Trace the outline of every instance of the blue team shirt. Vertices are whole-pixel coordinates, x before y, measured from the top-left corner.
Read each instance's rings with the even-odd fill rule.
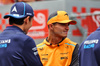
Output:
[[[0,66],[42,66],[41,62],[40,61],[36,46],[34,40],[30,37],[25,34],[21,29],[15,26],[10,26],[6,28],[0,35]]]
[[[79,48],[79,66],[100,66],[100,26],[96,31],[89,35],[85,41],[83,41]]]

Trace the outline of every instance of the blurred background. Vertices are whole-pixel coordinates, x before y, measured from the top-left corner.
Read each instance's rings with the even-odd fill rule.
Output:
[[[69,16],[70,19],[72,20],[76,20],[77,22],[77,24],[75,25],[70,25],[70,29],[68,33],[68,38],[69,38],[73,41],[78,43],[79,45],[83,40],[84,42],[85,38],[98,28],[100,24],[100,0],[0,0],[0,33],[9,25],[8,18],[7,20],[3,19],[3,17],[5,14],[9,14],[10,10],[10,9],[12,5],[13,4],[17,2],[25,2],[31,5],[34,10],[35,14],[34,21],[33,20],[33,25],[30,29],[28,33],[28,35],[32,37],[35,40],[36,44],[37,44],[43,41],[43,39],[45,39],[48,35],[48,28],[46,24],[47,22],[48,16],[52,13],[59,10],[63,10],[67,12]]]

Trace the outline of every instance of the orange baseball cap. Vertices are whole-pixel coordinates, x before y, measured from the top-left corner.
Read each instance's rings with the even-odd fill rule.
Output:
[[[67,12],[63,11],[57,11],[57,12],[50,15],[48,19],[47,24],[48,25],[52,23],[57,23],[55,22],[60,23],[70,23],[71,25],[75,25],[77,22],[73,20],[69,20],[69,16],[68,16]]]

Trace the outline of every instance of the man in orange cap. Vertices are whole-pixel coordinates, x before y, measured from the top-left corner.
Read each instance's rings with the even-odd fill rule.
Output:
[[[69,28],[69,25],[75,25],[76,23],[77,22],[73,20],[69,20],[69,18],[67,12],[63,11],[57,11],[57,12],[50,15],[48,19],[47,25],[48,25],[49,34],[47,38],[46,39],[45,38],[43,42],[37,45],[38,52],[42,63],[43,65],[44,66],[78,66],[78,51],[79,45],[76,43],[72,41],[68,38],[67,37],[68,32]]]

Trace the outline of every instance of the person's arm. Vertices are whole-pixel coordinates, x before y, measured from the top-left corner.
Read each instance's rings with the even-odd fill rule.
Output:
[[[23,49],[22,53],[24,62],[26,65],[27,66],[35,66],[33,65],[38,66],[42,66],[42,64],[39,57],[35,43],[33,39],[32,38],[28,38],[24,43],[25,43]]]
[[[75,47],[74,52],[73,50],[72,60],[70,66],[79,66],[79,62],[78,59],[79,61],[78,56],[78,52],[79,46],[78,43]]]

